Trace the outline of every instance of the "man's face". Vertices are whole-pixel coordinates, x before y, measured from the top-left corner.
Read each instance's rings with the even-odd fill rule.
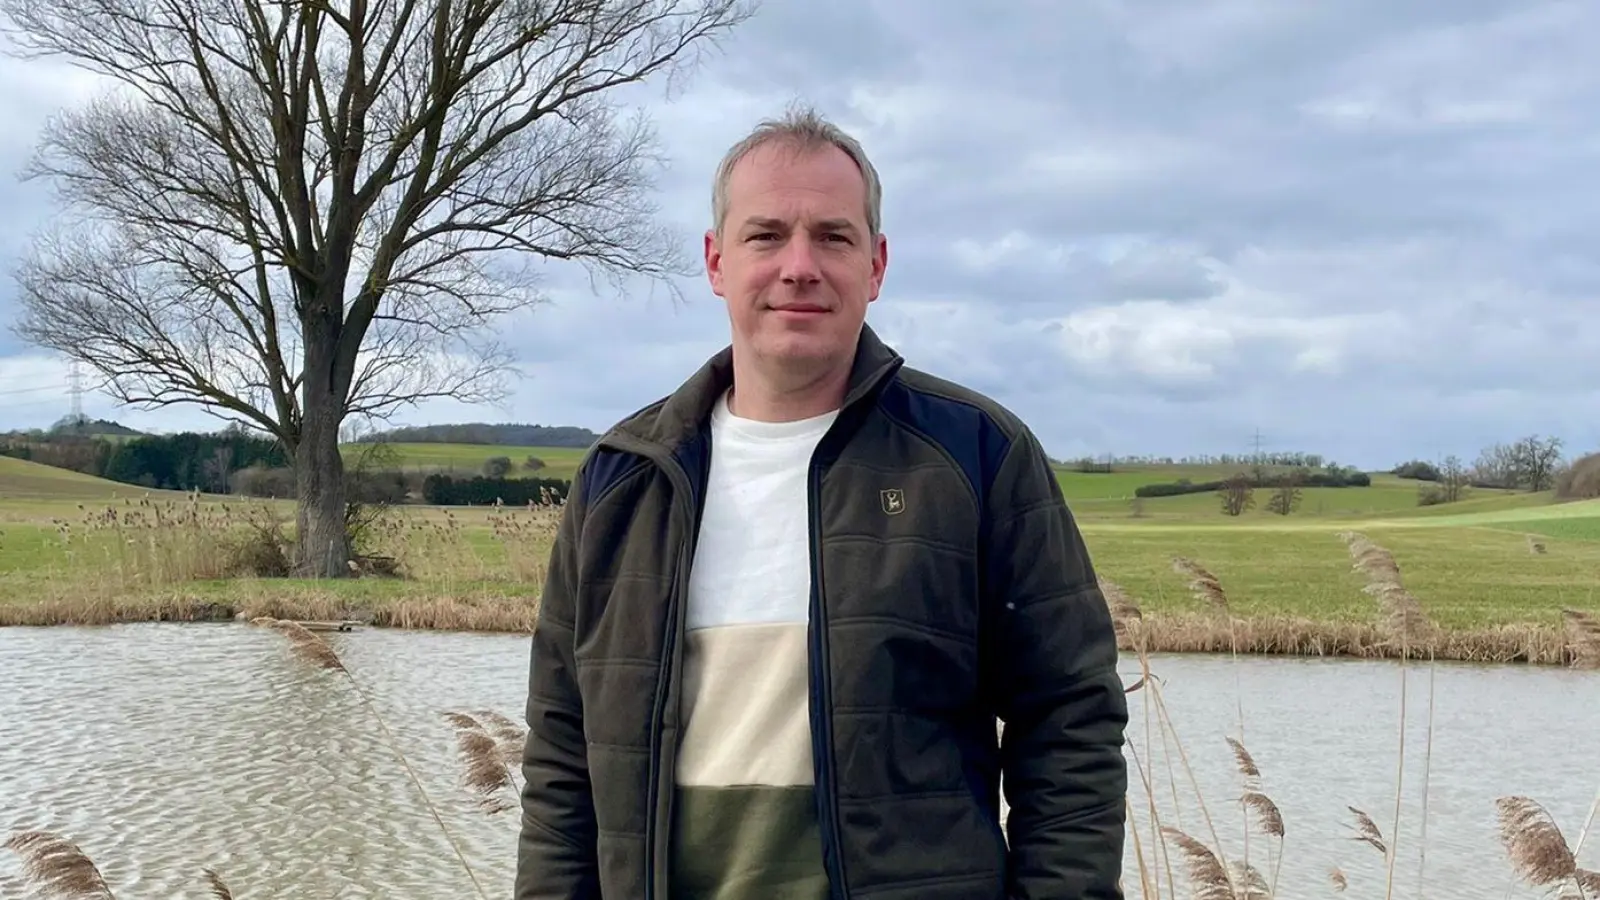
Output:
[[[837,148],[800,152],[778,143],[764,145],[745,157],[734,169],[728,187],[726,216],[720,236],[712,229],[705,237],[706,266],[713,291],[728,304],[735,346],[778,367],[790,367],[800,379],[851,357],[869,304],[879,296],[888,253],[883,235],[868,236],[865,178],[848,155]]]

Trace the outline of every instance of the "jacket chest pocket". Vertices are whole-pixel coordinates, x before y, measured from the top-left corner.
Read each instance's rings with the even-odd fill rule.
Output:
[[[857,474],[823,492],[823,587],[827,604],[831,666],[838,703],[933,710],[959,708],[971,700],[978,679],[979,596],[978,514],[971,492],[953,471],[929,469],[902,480]]]

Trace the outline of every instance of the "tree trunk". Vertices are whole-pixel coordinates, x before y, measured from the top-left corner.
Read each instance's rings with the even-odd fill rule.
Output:
[[[337,417],[332,409],[313,411],[317,405],[307,407],[302,436],[294,457],[298,501],[296,559],[296,574],[301,577],[342,577],[348,574],[350,551],[346,529],[346,490],[344,464],[339,450]]]
[[[339,433],[343,417],[343,401],[332,380],[332,341],[323,329],[313,325],[306,329],[306,362],[302,396],[303,417],[300,438],[294,450],[298,506],[295,570],[298,577],[347,577],[351,550],[345,521],[347,492],[344,463],[339,449]]]

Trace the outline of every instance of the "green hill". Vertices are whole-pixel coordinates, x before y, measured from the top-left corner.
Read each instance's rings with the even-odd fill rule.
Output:
[[[0,500],[108,500],[117,497],[132,497],[150,494],[186,496],[180,493],[148,490],[139,486],[117,482],[69,470],[8,457],[0,457]]]
[[[416,442],[387,444],[381,451],[386,460],[403,471],[428,473],[437,472],[464,477],[480,475],[487,460],[496,457],[508,457],[513,463],[513,475],[546,478],[571,479],[586,450],[582,448],[539,446],[493,445],[457,443]],[[341,449],[347,461],[352,462],[371,449],[367,444],[345,444]],[[544,468],[530,471],[522,467],[530,455],[545,463]]]

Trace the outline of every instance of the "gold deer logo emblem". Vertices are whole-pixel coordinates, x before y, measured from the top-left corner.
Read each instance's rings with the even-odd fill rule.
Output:
[[[905,512],[905,498],[902,490],[897,488],[880,490],[880,498],[883,511],[888,515],[897,515]]]

